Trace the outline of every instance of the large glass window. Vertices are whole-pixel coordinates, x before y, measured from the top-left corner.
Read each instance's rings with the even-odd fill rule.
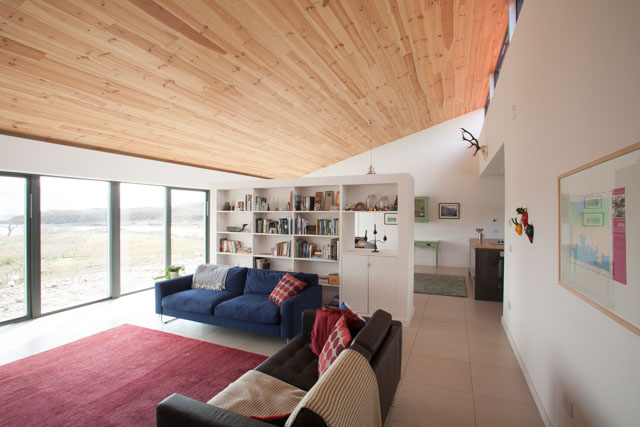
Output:
[[[108,250],[108,219],[109,183],[105,182],[62,178],[42,177],[40,181],[41,195],[41,300],[42,314],[109,297]]]
[[[205,262],[205,237],[206,231],[205,227],[206,213],[206,192],[202,191],[179,190],[171,189],[171,265],[185,265],[185,274],[194,273],[197,266]]]
[[[26,226],[25,216],[26,202],[26,178],[0,176],[0,322],[27,316],[27,298],[25,274],[26,270]]]
[[[121,267],[121,293],[127,293],[146,288],[152,287],[154,282],[153,278],[161,275],[164,268],[164,225],[165,187],[130,184],[120,184],[120,205],[121,213],[120,217]]]

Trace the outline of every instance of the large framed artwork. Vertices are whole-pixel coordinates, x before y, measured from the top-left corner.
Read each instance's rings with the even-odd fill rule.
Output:
[[[559,235],[559,284],[634,332],[640,336],[640,193],[640,142],[561,175],[558,178]]]

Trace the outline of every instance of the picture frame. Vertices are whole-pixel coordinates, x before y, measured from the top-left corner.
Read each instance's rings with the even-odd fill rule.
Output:
[[[387,225],[398,225],[398,214],[396,213],[385,213],[384,216],[384,224]]]
[[[245,201],[243,200],[238,200],[236,204],[236,211],[244,211],[245,209]]]
[[[421,223],[425,223],[429,222],[428,213],[429,215],[429,197],[414,197],[414,222]]]
[[[639,142],[558,176],[558,284],[633,332],[640,336],[640,283],[629,280],[638,276],[639,268],[634,260],[640,259],[640,252],[635,242],[640,241],[638,229],[627,227],[628,224],[637,224],[640,220],[640,206],[635,196],[640,190],[640,146]]]
[[[439,219],[460,219],[460,203],[439,203]]]

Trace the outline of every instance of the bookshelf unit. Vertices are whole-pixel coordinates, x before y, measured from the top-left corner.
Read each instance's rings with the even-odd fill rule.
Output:
[[[408,325],[413,314],[413,177],[407,174],[261,180],[225,184],[215,190],[215,227],[216,263],[253,268],[268,262],[270,269],[314,273],[324,278],[333,272],[340,275],[340,285],[323,284],[323,302],[327,303],[335,296],[350,303],[363,314],[372,314],[378,307],[390,311],[394,318]],[[394,211],[362,211],[346,210],[360,203],[366,204],[369,196],[375,196],[377,203],[384,197],[391,206],[398,197],[398,209]],[[388,236],[387,242],[378,244],[380,252],[372,253],[370,248],[357,247],[355,238],[367,231],[367,241],[373,239],[373,224],[378,231],[377,238],[382,240],[384,235]],[[376,272],[375,266],[378,260],[384,261],[384,281],[369,279],[369,271]],[[354,270],[350,262],[345,264],[344,259],[358,261],[352,265],[358,265],[366,259],[366,265],[374,265],[367,271]],[[241,227],[248,224],[242,232],[228,231],[227,227]],[[392,214],[396,222],[385,223],[385,214]],[[234,208],[230,211],[225,209],[226,203]],[[393,270],[386,265],[391,262]],[[223,243],[230,240],[237,243]]]

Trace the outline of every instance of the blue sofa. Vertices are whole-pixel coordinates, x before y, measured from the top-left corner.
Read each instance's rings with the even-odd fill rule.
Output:
[[[322,290],[316,274],[300,273],[288,273],[307,284],[300,293],[284,301],[280,308],[267,298],[284,275],[284,271],[277,271],[238,267],[230,268],[226,278],[225,290],[191,289],[193,275],[188,275],[155,283],[155,293],[156,313],[163,315],[185,319],[208,324],[290,339],[298,335],[301,329],[301,315],[304,310],[320,308],[322,303]]]

